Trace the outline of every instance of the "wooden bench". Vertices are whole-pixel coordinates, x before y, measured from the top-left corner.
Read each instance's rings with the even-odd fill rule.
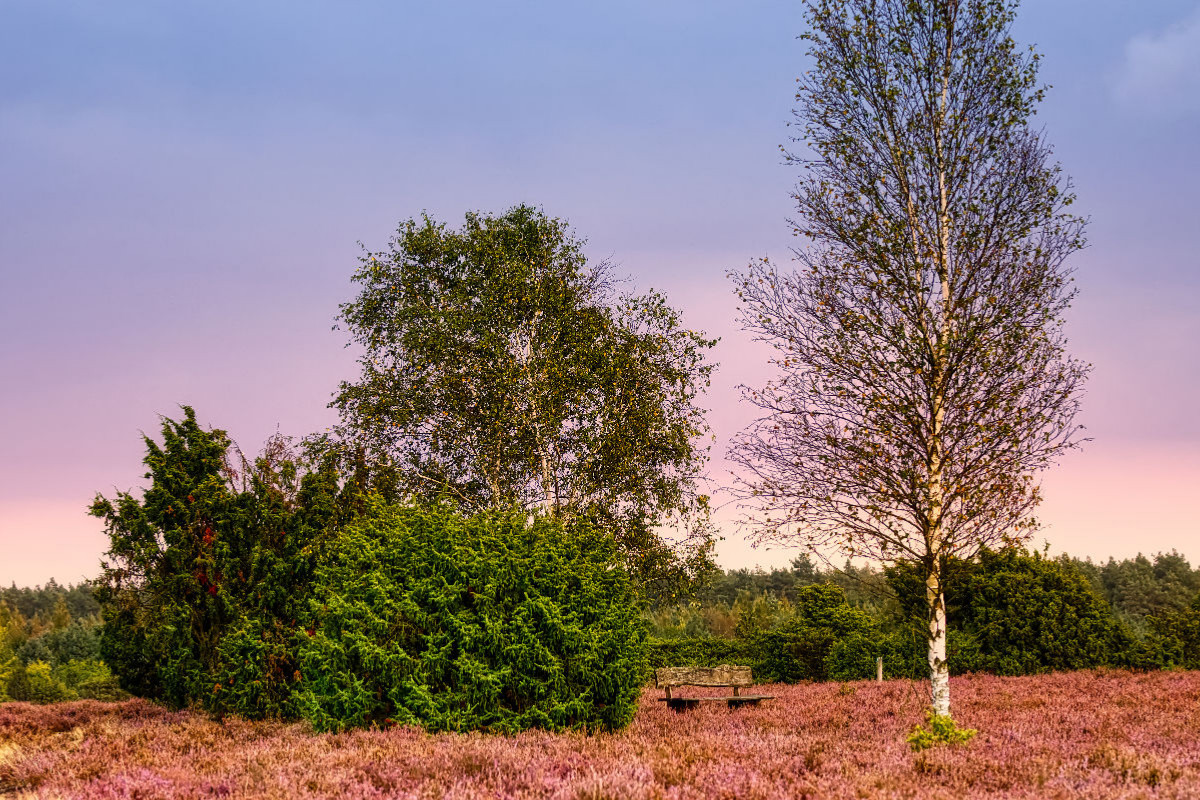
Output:
[[[657,698],[678,713],[697,707],[700,702],[725,701],[732,709],[747,704],[758,705],[762,700],[773,699],[771,695],[743,695],[740,690],[753,685],[751,668],[744,666],[722,665],[713,668],[693,667],[663,667],[655,670],[656,687],[664,689],[665,697]],[[671,689],[684,686],[715,687],[732,687],[732,696],[716,697],[674,697]]]

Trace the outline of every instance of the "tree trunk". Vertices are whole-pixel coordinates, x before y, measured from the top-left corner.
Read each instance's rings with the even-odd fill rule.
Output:
[[[946,655],[947,624],[942,575],[942,554],[944,549],[945,479],[945,450],[944,433],[949,345],[953,329],[953,310],[950,284],[951,270],[950,220],[946,161],[944,142],[957,7],[953,0],[946,9],[946,36],[941,87],[934,130],[935,153],[939,199],[937,224],[938,232],[937,271],[941,300],[933,367],[930,478],[930,509],[927,547],[930,556],[926,586],[929,611],[929,639],[928,660],[931,677],[931,709],[934,715],[949,717],[950,713],[949,673]]]
[[[557,514],[558,510],[556,493],[554,489],[554,483],[547,446],[541,435],[541,425],[536,428],[540,449],[541,478],[543,493],[543,500],[542,505],[544,513],[549,516]]]
[[[929,627],[928,660],[931,678],[931,710],[935,715],[950,716],[949,670],[946,655],[947,631],[945,603],[940,572],[940,563],[936,559],[927,579],[927,598],[929,605]]]

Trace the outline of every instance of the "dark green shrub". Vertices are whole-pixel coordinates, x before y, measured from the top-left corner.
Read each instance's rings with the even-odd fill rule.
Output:
[[[803,680],[827,680],[830,676],[830,660],[837,642],[853,638],[858,642],[877,635],[876,624],[866,612],[849,604],[841,587],[830,584],[813,584],[797,589],[794,618],[776,629],[755,637],[759,657],[757,675],[765,682],[797,682]]]
[[[1200,595],[1196,596],[1188,609],[1178,612],[1164,612],[1157,616],[1149,617],[1149,624],[1153,632],[1153,646],[1146,648],[1154,655],[1158,655],[1163,662],[1162,666],[1176,666],[1188,669],[1200,669]]]
[[[30,695],[29,679],[26,666],[18,661],[9,669],[5,693],[8,699],[15,701],[29,701]]]
[[[884,634],[877,631],[853,633],[835,642],[826,659],[825,668],[830,680],[845,681],[873,679],[876,675],[878,657],[884,658],[884,678],[928,678],[929,670],[926,655],[927,645],[923,637],[914,632],[897,631]]]
[[[647,640],[647,651],[648,681],[653,679],[652,671],[658,667],[673,666],[693,666],[712,667],[724,664],[732,664],[752,666],[758,661],[758,653],[751,642],[745,640],[706,638]]]
[[[121,688],[116,678],[110,675],[106,677],[96,677],[85,680],[74,689],[75,694],[81,699],[89,699],[107,702],[119,702],[127,699],[131,696]]]
[[[1135,656],[1137,640],[1119,623],[1106,601],[1099,595],[1089,578],[1069,559],[1050,559],[1015,548],[998,551],[982,551],[977,561],[950,560],[946,566],[946,599],[951,632],[948,656],[952,673],[977,671],[1011,675],[1106,666],[1126,666]],[[924,587],[920,571],[914,565],[902,564],[888,570],[889,580],[911,618],[919,621],[924,615]]]
[[[781,682],[792,683],[808,680],[819,681],[828,678],[825,662],[836,639],[830,630],[807,625],[796,619],[773,631],[761,634],[753,639],[757,658],[754,665],[755,678],[763,682]]]
[[[148,486],[140,499],[123,492],[114,500],[97,497],[91,513],[105,520],[110,543],[106,568],[95,590],[105,622],[98,649],[126,690],[178,706],[197,704],[216,713],[233,712],[251,717],[294,716],[291,699],[298,668],[295,652],[313,570],[326,533],[346,516],[365,479],[360,474],[342,484],[334,464],[307,465],[277,437],[253,463],[242,458],[223,431],[202,429],[189,407],[182,421],[163,420],[161,445],[145,437]]]
[[[87,622],[75,621],[64,628],[49,632],[43,636],[50,648],[53,658],[52,665],[65,664],[73,660],[84,661],[97,659],[99,655],[99,630],[97,625]]]
[[[876,655],[887,654],[900,665],[899,653],[909,654],[903,642],[880,634],[874,621],[865,611],[849,604],[842,589],[831,584],[813,584],[796,589],[793,616],[773,629],[734,640],[703,638],[653,641],[649,648],[649,663],[653,666],[714,666],[725,663],[751,666],[757,682],[795,682],[836,677],[842,681],[874,676]]]
[[[529,524],[521,513],[463,518],[442,507],[416,508],[374,502],[367,514],[345,527],[331,544],[329,560],[317,569],[312,609],[315,620],[299,650],[303,680],[296,707],[321,731],[374,724],[418,724],[430,730],[474,730],[513,731],[529,728],[618,728],[628,723],[635,712],[645,670],[645,628],[629,577],[620,565],[613,541],[585,526],[566,528],[542,517]]]
[[[26,665],[37,662],[51,663],[55,657],[44,637],[40,636],[29,639],[19,646],[16,653],[21,662]]]

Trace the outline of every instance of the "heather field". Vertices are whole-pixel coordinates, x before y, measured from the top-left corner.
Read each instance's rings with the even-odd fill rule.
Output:
[[[48,706],[0,705],[0,790],[13,797],[78,798],[387,798],[965,798],[1191,798],[1200,797],[1200,672],[1133,673],[1106,670],[1021,678],[969,676],[952,680],[959,720],[982,731],[970,745],[913,753],[903,738],[921,718],[925,686],[910,682],[772,686],[778,700],[733,712],[716,703],[682,716],[669,711],[648,690],[635,721],[627,730],[611,735],[525,733],[517,736],[427,735],[411,728],[317,736],[298,724],[215,721],[193,712],[170,712],[139,700],[112,704],[84,701]]]

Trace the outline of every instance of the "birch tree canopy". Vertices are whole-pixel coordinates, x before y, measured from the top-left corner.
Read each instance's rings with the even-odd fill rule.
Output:
[[[933,712],[949,715],[942,564],[948,556],[969,558],[982,548],[1024,541],[1035,528],[1040,473],[1082,440],[1076,415],[1089,366],[1067,355],[1063,316],[1075,294],[1066,258],[1084,245],[1084,221],[1068,211],[1074,196],[1042,133],[1029,124],[1044,91],[1037,78],[1038,54],[1018,47],[1009,34],[1018,4],[1007,0],[809,0],[806,6],[812,68],[800,78],[795,111],[798,145],[788,160],[803,170],[794,191],[797,270],[784,273],[765,260],[734,276],[744,329],[775,348],[776,378],[746,394],[764,415],[735,440],[730,457],[740,468],[739,490],[755,537],[890,561],[904,558],[921,564],[927,581]]]
[[[342,413],[342,434],[393,465],[404,494],[451,501],[468,512],[488,508],[518,508],[570,519],[583,514],[614,534],[637,574],[650,584],[674,586],[708,564],[712,541],[707,526],[707,500],[699,483],[708,452],[702,440],[709,429],[696,399],[708,384],[713,367],[705,353],[715,342],[688,328],[661,293],[617,294],[604,265],[592,267],[566,224],[526,205],[499,215],[468,213],[460,230],[426,217],[404,221],[386,251],[364,254],[354,279],[361,289],[356,299],[341,306],[340,320],[363,350],[359,380],[343,383],[332,404]],[[684,532],[683,540],[670,543],[657,530],[666,524]]]

